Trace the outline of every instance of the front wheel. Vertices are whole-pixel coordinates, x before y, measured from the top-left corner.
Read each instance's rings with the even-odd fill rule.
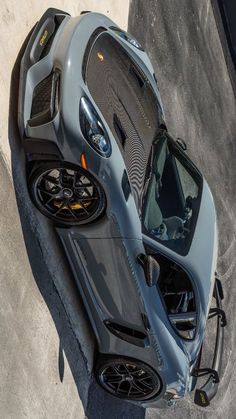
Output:
[[[79,167],[66,163],[56,162],[41,162],[37,163],[30,173],[28,181],[29,191],[32,199],[37,208],[46,216],[51,219],[60,224],[67,225],[77,225],[89,223],[101,216],[105,209],[106,203],[105,194],[103,189],[97,180],[87,171]]]
[[[107,357],[100,360],[97,366],[95,374],[100,385],[109,393],[119,398],[130,400],[143,401],[151,399],[158,395],[160,393],[162,386],[161,380],[158,374],[149,366],[137,360],[129,359],[130,358]]]

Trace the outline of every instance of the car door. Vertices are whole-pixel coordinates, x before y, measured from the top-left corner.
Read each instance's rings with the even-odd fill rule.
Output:
[[[89,310],[96,306],[96,311],[103,320],[113,320],[119,323],[136,326],[142,328],[144,327],[142,318],[143,306],[140,288],[140,281],[145,283],[145,278],[143,270],[137,260],[138,254],[144,251],[142,240],[119,238],[86,238],[81,236],[78,230],[66,229],[58,229],[59,234],[65,249],[77,283],[83,295],[89,306]]]

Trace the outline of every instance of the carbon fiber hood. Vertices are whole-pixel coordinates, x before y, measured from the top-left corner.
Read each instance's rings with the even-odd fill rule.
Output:
[[[89,55],[87,63],[85,76],[88,87],[93,98],[112,132],[122,154],[126,165],[131,183],[136,204],[138,208],[148,159],[152,142],[156,137],[161,120],[161,109],[156,96],[147,77],[134,61],[115,39],[110,34],[103,32],[97,39],[94,44]]]

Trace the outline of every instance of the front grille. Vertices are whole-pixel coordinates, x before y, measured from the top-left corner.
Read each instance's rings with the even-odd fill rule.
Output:
[[[36,86],[34,90],[33,97],[31,112],[31,118],[32,118],[38,114],[45,111],[50,107],[51,93],[52,85],[53,73],[52,72],[47,78],[42,81]]]
[[[30,120],[28,122],[30,126],[40,125],[44,123],[49,122],[55,115],[58,109],[59,103],[59,85],[60,75],[58,71],[55,71],[37,85],[34,90],[32,103]]]

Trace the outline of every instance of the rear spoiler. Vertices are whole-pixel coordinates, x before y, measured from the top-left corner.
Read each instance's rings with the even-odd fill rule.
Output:
[[[222,308],[222,301],[224,297],[222,285],[220,280],[216,274],[215,286],[213,295],[216,301],[216,307],[210,309],[208,319],[217,316],[217,327],[214,352],[212,364],[211,368],[207,368],[201,369],[200,365],[193,371],[193,376],[198,377],[208,376],[206,383],[200,388],[195,390],[194,403],[202,407],[207,407],[210,403],[210,402],[216,394],[219,386],[221,369],[224,338],[224,328],[227,324],[226,317],[225,313]]]

